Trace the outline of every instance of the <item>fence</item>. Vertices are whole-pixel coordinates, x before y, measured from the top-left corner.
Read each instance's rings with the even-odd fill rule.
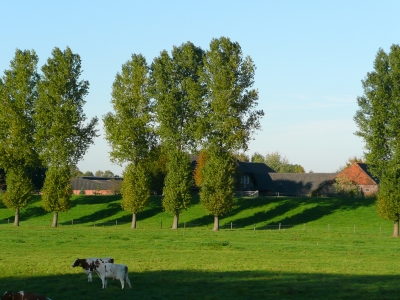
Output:
[[[237,230],[256,231],[301,232],[330,233],[356,234],[391,235],[393,232],[393,223],[387,223],[383,225],[335,224],[318,225],[303,223],[305,224],[271,224],[267,222],[262,222],[250,224],[246,223],[230,222],[226,222],[220,221],[220,229],[233,231]],[[69,220],[67,221],[59,221],[59,227],[117,227],[122,229],[131,227],[131,222],[113,220],[108,221],[94,220],[91,222],[83,222],[75,220]],[[157,223],[154,222],[136,221],[136,229],[170,229],[173,221],[168,219]],[[180,229],[213,229],[213,223],[203,223],[181,222],[178,227]],[[20,222],[20,227],[51,227],[51,219],[47,222],[34,220],[36,221],[25,220]],[[0,228],[13,227],[13,219],[0,220]]]
[[[249,197],[257,197],[259,196],[259,192],[258,190],[256,191],[236,191],[235,196],[236,198]]]

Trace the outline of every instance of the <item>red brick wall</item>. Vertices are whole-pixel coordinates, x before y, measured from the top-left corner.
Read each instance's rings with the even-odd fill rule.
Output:
[[[96,192],[100,195],[112,195],[112,192],[109,190],[99,190],[101,191],[93,190],[86,190],[85,193],[85,195],[95,195],[96,193]],[[79,195],[81,191],[79,190],[73,190],[73,194],[75,195]]]

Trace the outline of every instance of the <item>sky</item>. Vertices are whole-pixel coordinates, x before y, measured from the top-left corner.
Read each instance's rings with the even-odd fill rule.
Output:
[[[173,47],[189,41],[207,51],[212,38],[227,37],[240,44],[243,54],[251,57],[257,67],[254,88],[259,91],[258,109],[262,109],[266,115],[261,119],[261,129],[254,135],[246,153],[250,156],[256,152],[264,155],[277,151],[291,163],[302,165],[307,172],[335,172],[352,156],[363,156],[365,142],[355,135],[357,128],[353,118],[358,108],[357,96],[363,96],[362,81],[373,68],[373,62],[380,47],[388,53],[391,45],[399,43],[400,31],[398,16],[400,1],[357,1],[347,0],[325,1],[297,1],[215,0],[191,1],[187,0],[149,1],[88,1],[18,1],[2,0],[0,14],[0,76],[8,69],[16,49],[34,49],[39,57],[39,68],[44,65],[55,46],[63,50],[68,46],[81,57],[83,73],[80,78],[89,81],[90,87],[84,110],[88,120],[96,116],[101,120],[97,128],[100,135],[90,147],[78,166],[81,171],[111,170],[115,174],[121,175],[125,167],[111,163],[109,155],[110,149],[104,137],[102,117],[111,110],[111,87],[116,75],[133,54],[143,54],[149,64],[164,50],[170,51]]]

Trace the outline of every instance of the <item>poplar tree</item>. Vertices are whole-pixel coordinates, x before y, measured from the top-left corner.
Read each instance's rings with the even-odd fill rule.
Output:
[[[381,217],[390,219],[394,221],[394,236],[399,237],[400,201],[400,193],[396,192],[397,185],[400,181],[400,45],[392,45],[388,54],[380,48],[374,62],[374,71],[368,72],[362,83],[364,94],[357,98],[359,108],[355,115],[354,119],[359,129],[355,134],[363,138],[365,142],[365,156],[369,170],[380,182],[380,188],[378,192],[378,211]]]
[[[6,171],[7,189],[2,199],[6,206],[15,210],[14,226],[19,226],[19,220],[20,210],[24,208],[32,196],[33,186],[30,174],[30,170],[39,165],[37,153],[34,142],[34,137],[35,127],[32,118],[34,111],[34,104],[37,99],[37,82],[39,78],[37,71],[37,66],[38,58],[35,51],[23,50],[16,49],[14,60],[11,61],[9,70],[5,70],[4,75],[0,80],[0,167]]]
[[[218,39],[213,39],[210,44],[210,48],[206,53],[202,81],[206,84],[207,93],[203,107],[205,106],[203,128],[205,132],[203,141],[204,147],[208,151],[209,159],[204,168],[204,180],[200,194],[200,201],[214,217],[214,230],[219,230],[219,217],[229,212],[233,205],[233,198],[234,182],[235,162],[231,158],[233,153],[240,150],[246,151],[253,132],[260,128],[259,120],[264,114],[262,110],[256,110],[258,95],[258,91],[251,88],[254,83],[255,66],[250,56],[244,57],[239,43],[230,41],[230,38],[222,37]],[[227,192],[225,197],[218,197],[218,189],[221,188],[221,179],[227,186],[223,189]],[[226,173],[222,179],[218,168],[222,168]]]
[[[195,147],[199,132],[199,119],[202,115],[203,106],[204,86],[200,80],[203,63],[204,52],[201,48],[194,46],[190,41],[178,47],[174,46],[170,56],[166,50],[161,52],[160,56],[155,58],[151,66],[151,93],[155,101],[154,110],[157,126],[156,131],[160,138],[163,146],[167,150],[168,164],[164,187],[163,205],[165,210],[173,214],[174,218],[172,229],[178,229],[179,215],[183,209],[187,209],[191,196],[192,181],[188,180],[192,175],[188,153],[188,149]]]
[[[103,117],[104,126],[106,133],[106,138],[112,150],[110,156],[112,161],[120,164],[128,162],[129,163],[125,170],[124,178],[121,189],[123,199],[122,204],[123,209],[132,213],[132,228],[136,228],[136,214],[143,209],[150,196],[149,182],[145,174],[150,150],[154,143],[154,137],[152,123],[150,100],[148,89],[149,80],[148,75],[148,67],[144,56],[133,54],[130,60],[123,65],[121,73],[117,73],[112,89],[112,98],[111,102],[113,107],[114,113],[110,112]]]
[[[34,119],[36,127],[35,137],[40,156],[47,169],[43,190],[43,205],[46,210],[54,212],[52,226],[56,227],[58,223],[58,212],[69,210],[69,203],[72,192],[70,185],[70,168],[81,159],[96,136],[96,131],[95,127],[98,121],[97,117],[92,118],[89,123],[85,124],[87,118],[83,111],[84,99],[89,89],[89,82],[79,79],[82,72],[81,67],[81,58],[68,47],[63,51],[56,47],[52,52],[52,57],[48,58],[47,63],[41,68],[43,75],[38,84],[39,97],[35,104],[35,110]]]

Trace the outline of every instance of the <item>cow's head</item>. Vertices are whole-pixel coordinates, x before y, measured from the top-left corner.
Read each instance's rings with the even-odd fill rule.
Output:
[[[81,259],[77,258],[72,265],[72,267],[75,267],[83,265],[82,264],[83,259]]]
[[[14,295],[14,293],[12,292],[6,291],[2,297],[1,300],[4,300],[13,299]]]

